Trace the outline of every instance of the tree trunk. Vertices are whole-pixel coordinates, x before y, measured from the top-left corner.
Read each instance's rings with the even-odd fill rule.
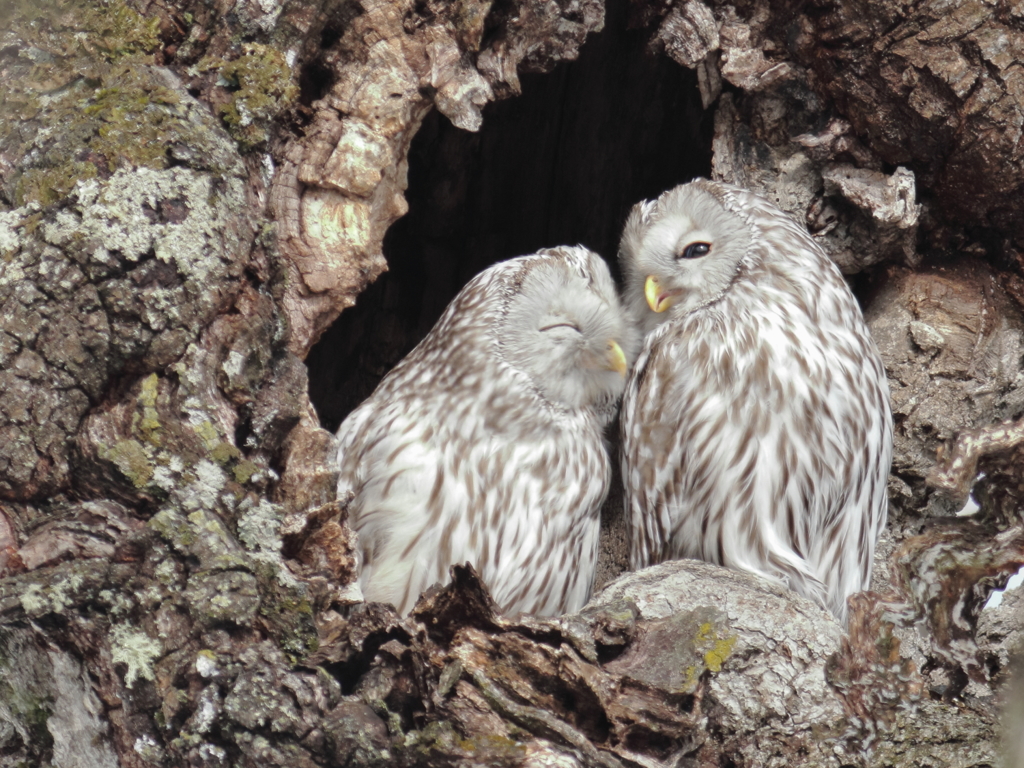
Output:
[[[685,766],[992,766],[999,758],[999,711],[1020,712],[1020,685],[1006,684],[1024,633],[1024,596],[1011,590],[997,608],[983,606],[1024,561],[1024,11],[1008,2],[903,4],[888,0],[799,3],[601,0],[241,0],[237,3],[49,0],[0,8],[0,765],[105,766]],[[386,606],[359,603],[344,499],[335,499],[331,431],[425,333],[469,277],[495,261],[560,243],[583,243],[612,260],[628,206],[700,174],[764,193],[804,223],[850,278],[887,366],[897,428],[889,523],[878,551],[874,590],[854,596],[848,632],[812,603],[747,575],[684,560],[625,575],[625,535],[617,493],[603,510],[600,591],[580,614],[555,620],[500,616],[471,567],[454,567],[452,584],[430,590],[406,620]],[[978,511],[957,515],[972,492]],[[1021,755],[1008,739],[1007,765]]]

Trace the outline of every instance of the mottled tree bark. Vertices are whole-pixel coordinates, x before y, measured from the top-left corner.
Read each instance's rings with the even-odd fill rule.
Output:
[[[548,0],[245,0],[233,3],[51,0],[0,5],[0,765],[76,766],[525,766],[987,766],[997,762],[1000,704],[1020,712],[1020,687],[1006,684],[1024,634],[1024,597],[1011,591],[997,609],[983,604],[1024,562],[1024,11],[1008,2],[752,2]],[[427,330],[468,277],[493,261],[561,242],[583,242],[611,259],[628,205],[696,175],[709,175],[763,192],[805,224],[851,279],[887,366],[897,427],[889,525],[878,552],[874,590],[855,596],[847,630],[810,602],[749,576],[685,561],[624,575],[623,523],[614,493],[605,511],[600,582],[613,582],[578,615],[554,620],[499,616],[471,567],[455,567],[451,585],[429,590],[408,619],[358,598],[344,499],[334,499],[331,430]],[[979,510],[957,516],[972,488]]]

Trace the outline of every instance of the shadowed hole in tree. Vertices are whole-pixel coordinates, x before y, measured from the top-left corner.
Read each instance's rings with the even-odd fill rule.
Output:
[[[611,726],[601,702],[595,697],[582,690],[574,692],[566,690],[562,695],[559,702],[566,713],[566,719],[570,718],[574,726],[585,734],[593,741],[599,743],[608,741],[611,730]]]
[[[324,97],[331,90],[336,78],[335,66],[324,60],[321,53],[316,52],[302,67],[299,73],[298,82],[300,90],[299,103],[308,108],[314,101]],[[362,11],[356,2],[343,2],[335,5],[332,15],[322,30],[319,42],[320,51],[329,51],[338,41],[346,28]]]
[[[320,60],[313,60],[301,69],[298,80],[300,91],[299,102],[307,107],[325,95],[334,84],[334,72]]]
[[[389,229],[382,249],[390,267],[324,335],[309,354],[310,395],[324,427],[334,432],[346,415],[371,393],[384,375],[424,337],[460,289],[475,275],[493,263],[547,247],[579,243],[599,252],[613,266],[622,225],[631,206],[640,199],[655,197],[667,188],[710,173],[712,114],[702,110],[695,74],[663,56],[652,56],[645,51],[649,30],[628,30],[624,4],[612,3],[604,31],[589,38],[577,61],[561,63],[552,73],[522,76],[523,96],[487,105],[481,132],[474,134],[456,128],[436,110],[429,115],[412,143],[409,158],[409,213]]]
[[[656,733],[646,729],[637,729],[626,733],[623,744],[626,748],[635,753],[657,755],[662,761],[674,756],[677,760],[676,765],[686,765],[690,763],[677,761],[685,755],[694,753],[695,749],[688,749],[680,755],[680,750],[684,749],[684,743],[679,739],[672,739],[662,734]]]
[[[375,622],[387,623],[386,618],[382,621],[379,615],[381,608],[360,606],[356,608],[350,618],[350,626],[356,636],[360,636],[366,627],[372,628],[370,632],[360,639],[360,646],[358,650],[352,649],[347,658],[340,661],[320,660],[318,664],[331,673],[341,686],[343,695],[353,695],[361,685],[372,684],[372,680],[365,679],[366,674],[374,668],[374,661],[384,645],[392,641],[397,641],[398,646],[407,646],[412,640],[403,629],[392,627],[384,632],[374,626]],[[394,711],[401,714],[405,720],[406,726],[411,726],[413,705],[406,702],[399,704],[403,691],[399,689],[395,690]],[[376,674],[385,667],[389,666],[393,668],[404,666],[404,662],[388,657],[393,663],[385,665],[378,665]],[[418,697],[414,697],[418,703]]]

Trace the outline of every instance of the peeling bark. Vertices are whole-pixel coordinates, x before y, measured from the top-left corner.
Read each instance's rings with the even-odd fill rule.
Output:
[[[313,117],[302,138],[288,142],[270,192],[270,209],[279,227],[279,235],[292,278],[283,300],[291,325],[291,349],[303,355],[331,321],[387,267],[380,250],[386,229],[408,210],[404,196],[409,145],[425,114],[434,106],[460,128],[477,131],[482,123],[481,108],[498,93],[519,93],[518,71],[545,71],[560,59],[574,58],[587,34],[603,26],[603,7],[594,0],[573,0],[565,5],[514,3],[491,14],[491,3],[472,0],[451,4],[367,0],[331,49],[319,51],[320,58],[334,67],[335,83],[313,106]],[[498,28],[485,51],[481,47],[487,21]]]

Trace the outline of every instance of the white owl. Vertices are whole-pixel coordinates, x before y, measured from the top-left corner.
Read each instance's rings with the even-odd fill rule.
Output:
[[[609,488],[610,463],[603,434],[624,388],[628,362],[635,353],[637,335],[619,301],[607,267],[601,258],[583,247],[561,247],[499,263],[478,275],[460,292],[425,339],[385,377],[373,394],[347,417],[339,430],[339,497],[351,491],[350,525],[358,533],[362,590],[367,600],[390,603],[405,615],[428,585],[446,582],[451,564],[472,562],[503,611],[555,615],[578,610],[589,597],[595,572],[600,509]]]
[[[887,517],[886,487],[892,452],[892,424],[885,371],[856,302],[839,271],[803,228],[764,198],[728,184],[697,180],[633,207],[618,252],[626,283],[626,301],[647,335],[624,396],[622,416],[622,468],[631,533],[631,565],[636,568],[674,558],[697,558],[758,574],[813,599],[845,621],[847,597],[869,585],[875,543]]]

